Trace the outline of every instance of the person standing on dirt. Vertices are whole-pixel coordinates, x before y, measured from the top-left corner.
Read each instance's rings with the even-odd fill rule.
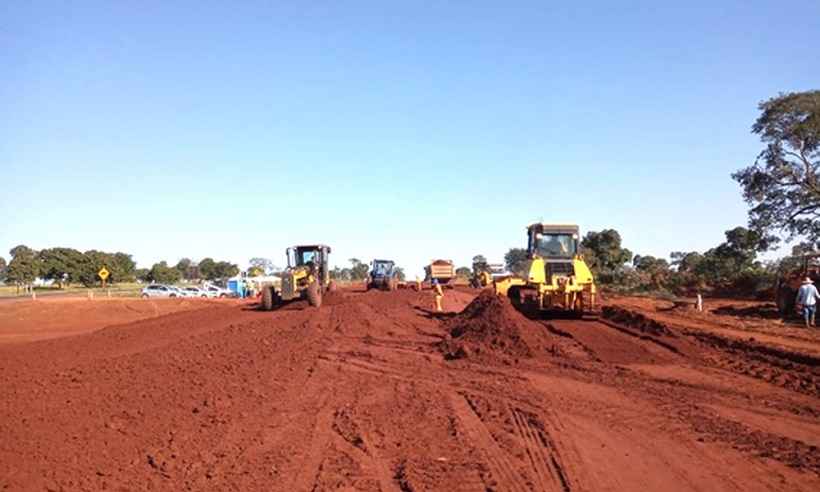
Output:
[[[442,312],[442,301],[444,293],[442,288],[440,284],[436,278],[432,280],[433,285],[433,289],[435,298],[435,306],[436,312]]]
[[[798,308],[802,308],[802,313],[804,318],[805,326],[808,328],[815,325],[815,319],[817,300],[820,299],[820,294],[810,278],[806,277],[798,291],[796,299],[796,304]]]

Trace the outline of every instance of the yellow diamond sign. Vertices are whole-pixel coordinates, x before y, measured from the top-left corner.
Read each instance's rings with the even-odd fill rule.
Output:
[[[103,267],[99,270],[98,275],[103,281],[107,279],[109,276],[110,275],[108,271],[105,267]]]

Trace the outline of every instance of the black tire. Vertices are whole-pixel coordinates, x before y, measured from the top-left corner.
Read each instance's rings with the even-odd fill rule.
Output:
[[[171,294],[170,293],[169,298],[175,298],[177,297],[176,294]]]
[[[144,299],[148,299],[150,296],[147,294],[143,294],[140,296]]]
[[[220,294],[219,297],[220,298],[225,298],[226,296],[226,294],[222,293],[224,294]]]
[[[507,294],[513,306],[517,309],[522,310],[523,304],[521,299],[520,288],[516,286],[509,288]]]
[[[322,301],[322,292],[318,280],[316,280],[310,284],[307,289],[307,298],[310,305],[314,307],[321,307]]]
[[[274,306],[274,301],[275,295],[273,287],[264,287],[262,293],[262,301],[261,306],[264,311],[271,311]]]
[[[796,292],[787,286],[782,286],[777,290],[776,301],[778,309],[782,317],[787,318],[793,316],[793,312],[795,307],[794,303]]]

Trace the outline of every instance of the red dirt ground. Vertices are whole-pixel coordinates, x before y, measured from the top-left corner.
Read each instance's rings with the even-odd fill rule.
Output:
[[[61,298],[43,298],[36,301],[26,300],[6,300],[0,303],[0,343],[33,341],[89,332],[108,326],[121,323],[126,323],[176,312],[197,309],[216,302],[229,302],[231,301],[200,299],[159,299],[97,298],[91,301],[82,297],[65,297]]]
[[[634,314],[611,320],[530,320],[507,310],[508,304],[484,298],[459,315],[478,292],[461,289],[445,291],[445,314],[433,313],[430,292],[337,292],[318,310],[297,301],[273,312],[261,312],[246,304],[213,304],[65,338],[0,346],[0,490],[363,490],[367,491],[550,490],[820,490],[820,407],[816,337],[765,319],[748,322],[741,314],[697,314],[636,298],[609,300]],[[471,349],[500,356],[444,359],[441,341],[457,341],[467,335]],[[494,341],[515,333],[530,351],[513,357]]]

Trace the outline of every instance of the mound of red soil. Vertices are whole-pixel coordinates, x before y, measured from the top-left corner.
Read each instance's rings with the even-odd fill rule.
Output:
[[[480,294],[456,316],[444,324],[450,336],[439,345],[446,359],[458,359],[477,355],[523,357],[532,357],[532,350],[522,335],[528,322],[510,303],[508,299],[497,295],[487,289]]]
[[[673,335],[667,326],[640,313],[619,307],[615,306],[604,306],[602,310],[603,317],[612,321],[623,324],[629,327],[638,329],[642,332],[658,336],[671,336]]]

